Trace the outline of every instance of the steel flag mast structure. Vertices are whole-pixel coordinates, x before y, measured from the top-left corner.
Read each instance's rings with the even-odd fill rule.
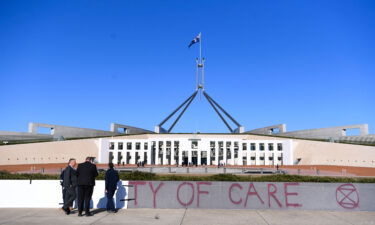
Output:
[[[202,94],[207,100],[231,133],[244,133],[244,127],[242,126],[226,111],[211,97],[208,95],[204,88],[204,65],[205,59],[202,55],[202,35],[200,32],[190,43],[188,47],[190,48],[193,45],[199,42],[199,56],[196,60],[196,89],[194,93],[189,97],[170,114],[160,123],[155,127],[155,133],[170,133],[197,95],[198,94]],[[168,129],[163,128],[163,125],[177,113],[178,111],[179,113],[177,117]],[[223,114],[233,122],[237,127],[233,129],[223,115]]]

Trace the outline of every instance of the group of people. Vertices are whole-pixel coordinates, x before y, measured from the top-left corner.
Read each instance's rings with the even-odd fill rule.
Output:
[[[64,203],[62,208],[68,216],[71,212],[71,207],[73,206],[73,202],[77,199],[78,211],[78,216],[83,216],[82,212],[85,211],[85,216],[90,216],[94,215],[90,211],[90,201],[92,197],[93,191],[95,184],[95,179],[98,175],[97,167],[93,162],[93,157],[87,157],[84,163],[80,163],[77,167],[76,159],[72,158],[69,160],[68,165],[63,171],[61,175],[62,184],[63,190],[63,197]],[[107,208],[106,206],[108,212],[116,212],[116,211],[113,199],[114,194],[117,188],[117,184],[119,180],[119,176],[112,163],[109,163],[109,168],[106,172],[105,179],[105,188],[107,200]]]

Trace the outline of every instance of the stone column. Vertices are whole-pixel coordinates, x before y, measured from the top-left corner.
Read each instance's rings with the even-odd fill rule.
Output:
[[[265,148],[264,151],[264,165],[269,165],[269,161],[268,157],[269,153],[268,144],[267,142],[263,144],[265,145],[264,148]]]
[[[144,161],[144,142],[140,142],[140,155],[141,153],[140,157],[140,161]]]
[[[197,165],[201,165],[201,153],[202,153],[201,149],[197,149]]]
[[[167,141],[163,141],[163,145],[162,152],[163,156],[162,154],[163,161],[163,165],[167,165],[167,154],[166,149],[167,145],[166,147],[167,143]]]
[[[215,154],[215,165],[219,165],[219,142],[217,141],[215,141],[215,148],[214,146]]]
[[[148,141],[150,142],[146,142],[148,143],[147,154],[147,163],[150,164],[151,164],[151,152],[152,142]]]
[[[118,147],[118,142],[114,142],[114,149],[111,151],[113,151],[113,155],[114,157],[112,162],[116,165],[118,161],[118,150],[119,152]]]
[[[131,150],[131,157],[130,164],[135,164],[135,154],[136,156],[135,151],[135,142],[132,142],[131,148],[130,152]]]
[[[207,165],[211,165],[211,150],[208,150],[207,153]]]
[[[176,163],[174,158],[175,156],[175,147],[173,139],[171,142],[171,165],[175,165]]]
[[[243,165],[243,144],[244,143],[240,142],[238,144],[238,154],[237,165]]]
[[[159,160],[158,156],[159,150],[159,141],[155,141],[155,165],[159,165]]]
[[[178,150],[178,165],[182,165],[182,150],[184,149],[184,145],[183,145],[182,141],[180,141],[180,145],[178,146],[180,146]]]
[[[192,161],[192,149],[189,149],[188,152],[188,163],[190,164]]]
[[[247,165],[251,165],[251,158],[250,157],[251,153],[251,149],[249,148],[251,148],[251,144],[250,143],[246,143],[247,148],[246,153]]]
[[[233,141],[229,142],[231,143],[230,149],[231,155],[231,161],[229,162],[231,165],[235,165],[234,150],[234,142]]]
[[[259,161],[260,152],[259,148],[260,144],[259,142],[257,143],[255,143],[255,165],[260,165],[260,159]]]
[[[226,143],[224,140],[223,145],[223,164],[224,162],[226,166],[227,163],[227,150]]]

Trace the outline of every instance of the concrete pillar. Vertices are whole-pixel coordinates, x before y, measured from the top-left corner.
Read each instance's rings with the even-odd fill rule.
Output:
[[[207,166],[211,165],[211,151],[210,147],[208,147],[207,156]]]
[[[182,153],[184,146],[182,142],[182,140],[179,144],[178,157],[179,165],[182,165]]]
[[[190,148],[188,151],[188,163],[191,163],[192,161],[192,151]]]
[[[116,165],[118,161],[118,150],[114,149],[116,150],[113,150],[113,154],[114,158],[113,156],[113,161],[111,162],[114,162],[112,163]]]
[[[215,165],[219,165],[219,146],[217,141],[215,141],[215,148],[214,146],[215,154]]]
[[[130,152],[131,156],[130,164],[135,164],[135,154],[136,156],[135,151],[135,142],[132,142],[131,147],[131,151],[130,149],[131,153]]]
[[[226,142],[223,142],[223,164],[224,162],[226,166],[227,163],[227,151]]]
[[[259,161],[260,152],[259,148],[260,144],[259,143],[255,143],[255,165],[260,165],[260,159]]]
[[[112,162],[116,165],[118,161],[118,143],[116,142],[114,142],[114,149],[112,150],[113,154],[114,157]]]
[[[144,161],[144,151],[145,153],[144,146],[144,142],[140,142],[140,146],[141,144],[140,149],[140,155],[141,153],[140,157],[140,161]]]
[[[209,149],[207,151],[207,165],[211,165],[211,153],[210,144],[208,141],[208,147],[205,149]]]
[[[234,150],[234,142],[233,141],[229,142],[231,143],[230,149],[231,153],[231,159],[229,163],[232,165],[235,165]]]
[[[109,161],[109,140],[106,138],[100,138],[99,140],[99,144],[98,161],[100,163],[108,163]]]
[[[264,165],[270,165],[268,157],[269,155],[269,149],[268,144],[270,144],[266,142],[265,144],[264,142],[265,147],[264,154]]]
[[[147,154],[147,163],[150,164],[151,164],[151,152],[152,142],[146,142],[148,143]]]
[[[28,132],[30,133],[37,134],[37,124],[31,123],[31,121],[28,125]]]
[[[159,147],[159,141],[155,141],[155,165],[159,165],[159,157],[158,159],[159,155],[158,157]]]
[[[246,143],[247,148],[246,153],[247,165],[251,165],[251,159],[250,154],[251,156],[251,151],[250,147],[251,147],[250,143]]]
[[[278,165],[278,156],[277,143],[274,143],[274,155],[273,153],[274,161],[274,165]]]
[[[360,134],[361,136],[366,135],[370,134],[369,133],[368,128],[368,124],[364,124],[360,126]]]
[[[126,145],[123,146],[125,146],[123,152],[123,157],[122,162],[123,160],[124,164],[127,164],[127,153],[128,151],[126,149]]]
[[[277,149],[277,143],[274,143],[275,146],[273,150],[273,155],[274,165],[278,165],[279,164],[279,160],[277,159],[279,156],[279,151]]]
[[[202,153],[201,149],[197,149],[197,157],[198,155],[197,160],[197,165],[201,165],[201,153]]]
[[[175,159],[175,147],[173,139],[171,142],[171,165],[175,165],[176,164]]]
[[[162,154],[163,160],[163,165],[167,165],[168,164],[167,161],[167,154],[166,149],[167,141],[163,141],[163,145],[162,152],[163,156]]]
[[[240,142],[238,144],[238,152],[237,165],[243,165],[243,144],[244,143]]]

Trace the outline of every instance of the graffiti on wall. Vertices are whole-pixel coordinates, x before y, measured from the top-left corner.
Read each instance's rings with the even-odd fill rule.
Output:
[[[305,204],[308,208],[320,204],[319,200],[320,194],[322,199],[327,199],[324,195],[329,194],[335,202],[330,201],[330,207],[340,207],[343,209],[355,209],[360,206],[358,189],[352,184],[338,184],[333,188],[326,188],[327,193],[319,193],[322,191],[312,186],[307,186],[303,183],[293,182],[278,183],[238,182],[218,182],[196,181],[170,182],[154,181],[129,181],[129,185],[131,185],[133,190],[133,207],[137,207],[164,208],[168,207],[175,208],[238,208],[280,208],[284,209],[295,208],[293,209],[304,208]]]

